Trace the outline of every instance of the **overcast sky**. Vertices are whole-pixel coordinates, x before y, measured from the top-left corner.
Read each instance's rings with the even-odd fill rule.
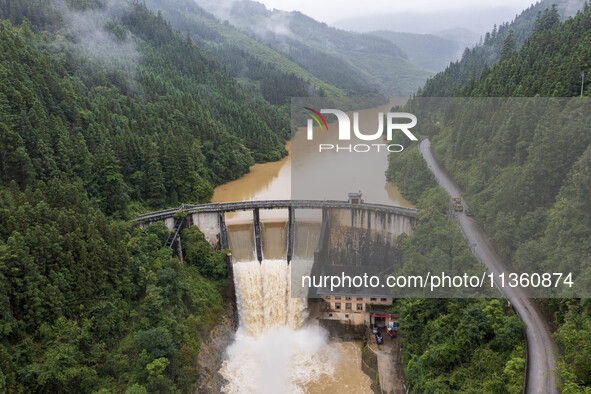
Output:
[[[399,12],[426,13],[432,13],[438,11],[451,11],[455,10],[464,11],[468,9],[481,10],[495,8],[506,8],[513,9],[513,15],[518,13],[532,4],[536,0],[403,0],[285,0],[257,0],[263,3],[269,8],[275,8],[288,11],[297,10],[312,17],[317,20],[330,24],[334,22],[345,18],[386,13],[391,14]]]

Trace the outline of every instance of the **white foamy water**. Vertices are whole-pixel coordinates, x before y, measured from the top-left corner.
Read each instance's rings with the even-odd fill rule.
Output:
[[[329,347],[326,333],[318,327],[309,327],[293,330],[286,326],[270,330],[257,338],[249,335],[242,329],[238,330],[235,341],[227,350],[228,359],[224,363],[220,372],[228,380],[228,384],[222,390],[227,393],[304,393],[304,387],[307,383],[318,379],[323,375],[333,375],[336,362],[340,359],[338,353]]]
[[[325,330],[317,326],[303,326],[307,316],[307,300],[303,298],[291,298],[290,293],[290,267],[285,260],[263,260],[262,265],[255,261],[234,263],[234,274],[239,315],[239,327],[233,344],[228,347],[225,361],[220,372],[228,382],[223,388],[224,393],[299,393],[316,392],[310,387],[321,387],[326,381],[333,381],[338,366],[343,361],[343,346],[330,343]],[[369,388],[369,378],[361,373],[355,381],[368,380],[360,386]]]
[[[296,329],[300,328],[307,315],[306,298],[292,298],[290,292],[290,267],[285,260],[264,260],[260,265],[258,261],[240,262],[234,264],[234,274],[239,315],[239,326],[245,333],[255,338],[265,334],[270,330],[285,327]]]

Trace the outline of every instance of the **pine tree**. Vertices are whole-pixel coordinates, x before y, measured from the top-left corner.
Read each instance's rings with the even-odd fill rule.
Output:
[[[516,47],[516,44],[514,36],[514,32],[513,30],[509,30],[508,34],[503,43],[503,46],[501,52],[500,61],[502,61],[506,59],[511,56],[514,52]]]

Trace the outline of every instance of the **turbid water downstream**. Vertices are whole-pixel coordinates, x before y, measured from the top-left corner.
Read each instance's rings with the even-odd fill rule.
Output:
[[[228,347],[220,373],[228,382],[222,390],[227,393],[371,393],[371,381],[361,370],[360,342],[342,342],[328,339],[327,333],[308,318],[307,300],[303,298],[292,298],[290,288],[290,269],[306,269],[317,242],[319,225],[313,219],[296,224],[296,257],[289,266],[285,258],[286,238],[285,233],[286,210],[261,211],[262,231],[265,240],[262,265],[254,259],[252,212],[226,214],[229,240],[234,259],[234,271],[239,319],[239,327],[233,343]],[[252,200],[291,199],[291,156],[277,162],[254,165],[248,174],[239,179],[216,188],[212,202],[226,202]],[[413,206],[402,198],[395,185],[386,182],[384,177],[377,177],[362,186],[370,201],[408,207]],[[334,189],[327,185],[325,198],[346,199],[346,193],[340,190],[336,195]],[[386,169],[387,161],[385,155],[383,161],[376,164],[382,175]],[[309,163],[310,166],[322,166],[322,163]],[[286,148],[290,151],[291,143]]]

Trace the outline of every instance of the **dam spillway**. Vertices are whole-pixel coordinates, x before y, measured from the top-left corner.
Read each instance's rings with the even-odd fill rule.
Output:
[[[398,254],[394,245],[399,234],[411,234],[418,217],[418,210],[387,205],[366,203],[355,193],[350,193],[348,201],[324,200],[274,200],[186,205],[176,208],[142,215],[134,221],[141,226],[146,226],[155,221],[164,221],[169,229],[177,229],[167,244],[181,254],[179,225],[197,225],[213,249],[230,248],[235,261],[245,261],[271,259],[286,259],[288,263],[297,259],[314,261],[313,275],[329,271],[333,274],[339,270],[355,267],[374,273],[383,272],[390,267],[397,264]],[[282,219],[277,221],[277,212]],[[271,213],[274,220],[268,220]],[[303,271],[297,270],[300,277]]]
[[[333,257],[330,264],[341,264],[347,259],[338,257],[340,251],[349,250],[357,245],[383,241],[390,245],[402,233],[411,233],[416,220],[416,210],[369,204],[356,205],[341,201],[280,201],[253,201],[241,203],[207,204],[200,206],[184,206],[182,211],[187,214],[186,225],[197,225],[213,248],[229,247],[232,253],[231,268],[238,315],[238,328],[233,342],[226,350],[223,364],[219,372],[227,380],[222,390],[227,393],[268,393],[287,392],[294,393],[315,392],[315,388],[332,388],[335,392],[346,387],[351,392],[370,393],[370,379],[361,372],[359,343],[352,342],[344,343],[330,339],[326,330],[319,326],[319,320],[308,318],[308,290],[294,285],[294,277],[311,274],[320,252]],[[165,221],[169,228],[174,228],[179,209],[145,215],[138,221],[143,225],[159,220]],[[282,219],[267,220],[268,210],[281,212]],[[360,260],[353,264],[365,264]]]
[[[220,371],[226,382],[221,391],[227,393],[303,393],[308,391],[306,386],[323,380],[335,374],[339,360],[338,352],[331,345],[325,331],[321,327],[303,324],[308,313],[306,299],[289,297],[289,277],[290,267],[285,260],[265,260],[261,263],[255,261],[235,263],[235,278],[239,316],[239,326],[234,342],[227,348],[225,360]]]
[[[334,241],[340,236],[352,236],[342,230],[349,228],[365,237],[369,234],[370,238],[393,240],[398,232],[411,231],[411,222],[377,214],[334,210],[298,211],[290,227],[288,216],[281,222],[260,221],[259,241],[262,245],[262,258],[260,264],[256,255],[256,232],[248,214],[237,218],[226,218],[229,244],[234,260],[232,265],[239,322],[234,342],[229,346],[220,373],[227,381],[222,390],[227,393],[274,393],[283,392],[296,393],[315,392],[314,388],[332,386],[335,391],[347,387],[349,392],[370,393],[370,379],[359,369],[360,361],[360,352],[357,344],[331,341],[327,331],[318,324],[319,320],[308,321],[308,292],[293,283],[291,278],[311,273],[320,247],[327,242],[328,234],[323,235],[323,231],[330,233]],[[293,257],[289,264],[287,260],[290,231],[293,238]]]
[[[290,293],[291,271],[286,260],[263,260],[260,264],[256,261],[236,262],[234,266],[234,274],[239,315],[239,324],[247,334],[256,338],[270,330],[286,326],[294,330],[300,328],[307,316],[307,300],[303,298],[293,298]]]

